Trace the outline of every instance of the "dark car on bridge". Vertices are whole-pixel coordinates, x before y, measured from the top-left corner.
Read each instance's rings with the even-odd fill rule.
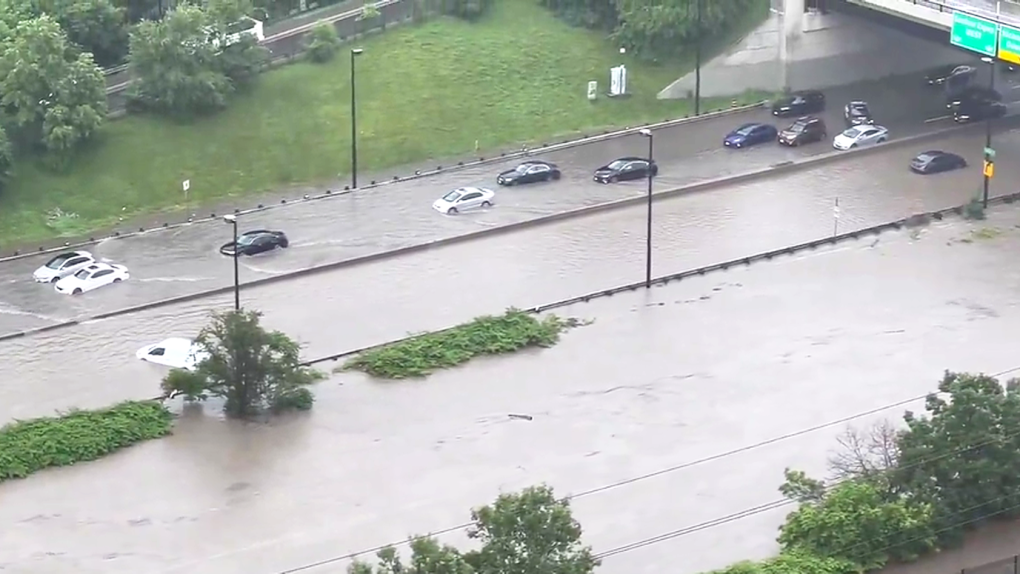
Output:
[[[826,126],[822,119],[812,116],[805,116],[798,119],[787,128],[779,133],[777,140],[780,144],[791,146],[798,146],[810,143],[824,140],[827,136],[827,131]]]
[[[1003,103],[999,101],[995,101],[975,99],[964,100],[953,108],[953,120],[958,123],[964,123],[1002,117],[1007,113],[1007,106]]]
[[[861,101],[850,101],[844,108],[844,117],[846,125],[848,128],[860,125],[871,125],[875,123],[871,112],[867,102]]]
[[[597,169],[593,176],[594,181],[601,183],[609,183],[646,178],[650,175],[654,177],[658,172],[658,168],[655,162],[644,158],[632,157],[624,157],[613,161],[608,164]]]
[[[558,167],[554,164],[539,160],[533,160],[522,163],[513,169],[502,172],[497,176],[496,180],[499,185],[510,186],[561,179],[561,173]]]
[[[825,97],[822,92],[815,90],[805,91],[794,92],[788,96],[776,100],[772,105],[772,115],[779,117],[787,117],[820,112],[824,110],[825,106]]]
[[[259,230],[252,230],[239,235],[236,243],[230,242],[221,246],[220,253],[227,256],[252,255],[269,251],[279,248],[286,248],[290,245],[287,236],[281,231]]]
[[[911,171],[924,175],[944,172],[967,167],[967,163],[964,158],[956,154],[939,150],[930,150],[918,154],[911,162],[909,166]]]
[[[750,147],[759,144],[773,141],[777,139],[778,133],[777,129],[774,125],[759,123],[749,123],[741,126],[727,134],[723,143],[725,147],[738,149]]]
[[[985,104],[1002,101],[1002,95],[997,91],[987,87],[975,86],[970,86],[959,92],[953,96],[947,97],[946,106],[949,110],[954,110],[961,106],[973,104]]]
[[[977,72],[975,66],[956,64],[949,64],[951,65],[942,66],[929,70],[926,74],[925,79],[926,83],[931,86],[939,86],[945,84],[949,78],[960,78],[964,76],[971,76]]]

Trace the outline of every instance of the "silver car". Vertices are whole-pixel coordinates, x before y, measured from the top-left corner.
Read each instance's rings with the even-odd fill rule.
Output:
[[[833,139],[833,148],[840,150],[845,150],[879,144],[888,140],[888,129],[882,126],[870,125],[858,125],[844,131]]]

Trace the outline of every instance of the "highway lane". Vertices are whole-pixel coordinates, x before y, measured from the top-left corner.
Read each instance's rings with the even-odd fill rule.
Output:
[[[462,185],[494,185],[494,174],[518,162],[472,168],[328,199],[282,207],[242,217],[241,230],[259,228],[283,229],[291,237],[291,249],[243,260],[242,282],[254,279],[527,220],[562,211],[645,193],[644,181],[605,186],[591,182],[591,170],[619,156],[643,153],[646,143],[636,135],[537,156],[557,162],[565,172],[562,181],[498,191],[497,206],[489,211],[450,217],[432,211],[430,203],[450,189]],[[132,281],[73,299],[59,296],[46,286],[31,283],[30,274],[49,257],[41,256],[0,264],[0,334],[232,284],[232,267],[229,260],[218,254],[217,247],[230,239],[230,227],[217,221],[120,240],[107,240],[91,250],[101,258],[125,264],[132,272]],[[826,142],[790,149],[773,144],[743,151],[724,150],[719,143],[726,132],[746,121],[776,121],[765,111],[755,111],[656,131],[656,158],[662,168],[657,184],[660,189],[748,171],[833,150]],[[929,121],[945,111],[938,91],[922,86],[917,76],[829,92],[830,106],[824,116],[834,134],[842,122],[842,103],[854,97],[870,101],[880,122],[890,127],[892,139],[948,126],[948,120]],[[1000,149],[1000,157],[1011,157],[1009,147]]]
[[[244,306],[263,311],[268,325],[288,333],[306,345],[304,356],[312,358],[397,339],[407,333],[443,328],[486,313],[497,313],[508,306],[527,307],[640,280],[644,275],[645,208],[639,205],[405,256],[250,289],[241,295]],[[655,203],[653,270],[657,276],[824,237],[833,232],[832,206],[837,198],[842,209],[839,231],[857,229],[922,212],[964,203],[979,186],[979,167],[926,178],[909,173],[903,166],[915,150],[891,149],[884,153],[713,192],[668,198]],[[0,342],[0,421],[36,416],[71,407],[97,407],[124,399],[155,396],[162,369],[134,359],[136,349],[171,336],[192,337],[204,323],[210,310],[230,308],[233,299],[228,294]],[[939,147],[962,152],[974,163],[981,148],[981,135],[943,141]],[[995,182],[1013,192],[1020,183],[1020,169],[1003,163]],[[1019,131],[1000,137],[1000,147],[1020,144]]]
[[[916,239],[909,233],[884,235],[877,246],[848,245],[577,306],[565,312],[594,319],[593,325],[572,331],[553,349],[472,363],[417,383],[371,384],[352,374],[336,378],[316,388],[318,402],[311,414],[280,419],[271,425],[228,424],[189,410],[171,437],[137,446],[98,462],[50,472],[0,486],[0,548],[9,549],[0,560],[11,571],[36,573],[270,574],[465,522],[470,507],[490,502],[499,493],[546,481],[562,494],[582,492],[815,426],[932,391],[944,368],[994,373],[1016,366],[1015,334],[1020,325],[1020,276],[1013,261],[1020,246],[1020,210],[1011,207],[976,225],[1013,230],[995,239],[960,243],[975,225],[958,222],[928,228]],[[786,466],[822,476],[842,425],[574,500],[572,507],[596,553],[780,499],[777,489]],[[699,573],[775,552],[776,528],[789,506],[608,558],[600,570],[603,574]],[[345,562],[306,570],[310,574],[344,573]],[[893,420],[905,409],[921,410],[921,401],[884,413]],[[443,536],[443,541],[463,545],[463,534]],[[530,421],[508,419],[509,412],[533,415]]]

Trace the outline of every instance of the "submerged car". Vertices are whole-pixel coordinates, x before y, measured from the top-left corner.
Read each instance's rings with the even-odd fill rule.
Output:
[[[874,124],[874,120],[870,109],[867,103],[863,101],[850,101],[844,108],[844,118],[847,128],[860,125],[867,125]]]
[[[191,340],[183,338],[168,338],[158,343],[143,347],[136,352],[136,357],[141,360],[174,368],[192,370],[200,363],[209,356],[198,344]]]
[[[779,117],[787,117],[819,112],[823,111],[825,107],[825,97],[822,92],[815,90],[805,91],[794,92],[788,96],[776,100],[772,105],[772,115]]]
[[[929,150],[919,154],[910,162],[909,167],[911,171],[921,174],[931,174],[949,171],[967,167],[967,163],[964,158],[956,154],[939,150]]]
[[[780,144],[791,146],[797,146],[805,144],[824,140],[827,136],[827,131],[825,123],[819,118],[812,116],[805,116],[798,119],[787,128],[779,133],[777,140]]]
[[[835,137],[833,143],[834,148],[840,150],[846,150],[878,144],[885,142],[888,138],[888,129],[882,126],[864,125],[859,125],[848,129]]]
[[[65,277],[74,273],[83,268],[96,262],[92,254],[86,251],[71,251],[61,253],[52,258],[33,272],[33,280],[40,283],[48,283],[55,282]]]
[[[930,86],[939,86],[944,84],[951,78],[958,78],[975,74],[977,69],[973,66],[958,64],[951,64],[931,69],[926,73],[925,78],[926,83]]]
[[[121,265],[102,263],[94,263],[56,282],[54,286],[56,291],[63,294],[78,295],[104,286],[121,282],[127,280],[130,276],[126,267]]]
[[[483,188],[471,187],[462,187],[451,191],[433,203],[433,209],[441,213],[453,215],[466,210],[491,207],[494,203],[495,193],[491,190]]]
[[[279,248],[289,248],[289,240],[284,232],[267,230],[251,230],[238,236],[236,246],[233,241],[220,246],[220,253],[227,256],[253,255],[273,250]]]
[[[1006,115],[1007,111],[1007,107],[1004,103],[997,101],[980,101],[968,100],[953,108],[953,120],[958,123],[964,123],[1002,117]]]
[[[971,104],[979,104],[995,102],[1001,102],[1003,98],[1001,93],[988,87],[970,86],[946,98],[946,107],[952,111],[961,106]]]
[[[659,170],[656,163],[645,158],[633,157],[624,157],[615,160],[595,170],[593,177],[594,181],[605,184],[646,178],[650,175],[655,178]]]
[[[513,169],[502,172],[497,176],[496,180],[499,185],[508,186],[547,181],[560,179],[561,173],[558,167],[554,164],[548,162],[537,160],[525,162]]]
[[[746,148],[751,146],[776,140],[778,132],[775,126],[769,124],[757,123],[749,123],[741,126],[729,133],[724,139],[723,143],[725,147],[736,148]]]

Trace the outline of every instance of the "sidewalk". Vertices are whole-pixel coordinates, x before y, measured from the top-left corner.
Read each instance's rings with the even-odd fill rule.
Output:
[[[959,574],[966,569],[966,574],[1015,574],[1014,557],[1020,553],[1020,520],[994,523],[968,535],[965,542],[961,547],[943,551],[922,559],[915,563],[891,566],[880,571],[881,574]]]

